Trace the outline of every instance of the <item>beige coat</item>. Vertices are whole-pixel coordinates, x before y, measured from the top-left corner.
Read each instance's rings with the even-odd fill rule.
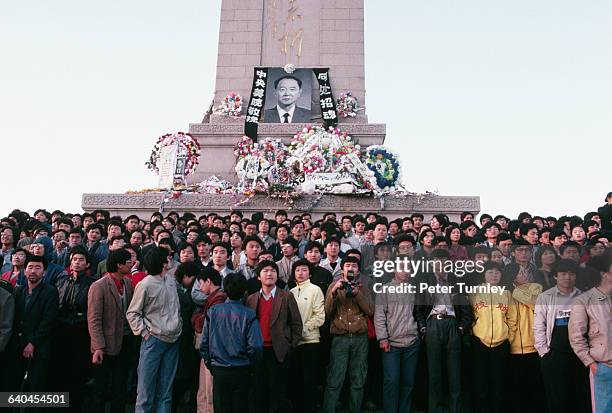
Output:
[[[88,294],[88,308],[87,315],[89,332],[91,339],[91,352],[98,350],[103,350],[104,354],[113,356],[120,353],[126,324],[127,322],[124,308],[121,301],[119,294],[113,280],[108,276],[104,276],[96,281],[90,286]],[[128,278],[124,278],[124,295],[126,302],[125,309],[129,306],[133,293],[131,282]]]
[[[572,306],[572,310],[569,325],[569,336],[571,347],[586,367],[594,362],[604,363],[612,368],[612,301],[610,297],[606,295],[596,288],[593,288],[576,298]]]
[[[132,301],[128,309],[126,317],[134,334],[145,338],[150,334],[162,341],[169,343],[174,343],[179,339],[182,331],[182,319],[180,315],[180,307],[175,278],[169,271],[163,276],[158,275],[145,277],[136,287]]]

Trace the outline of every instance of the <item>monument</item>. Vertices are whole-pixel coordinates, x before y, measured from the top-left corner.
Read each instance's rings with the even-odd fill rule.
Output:
[[[233,148],[245,133],[255,138],[271,137],[288,144],[296,133],[311,124],[337,125],[340,130],[347,133],[362,147],[384,144],[387,126],[369,123],[366,110],[361,110],[348,117],[337,116],[335,101],[323,96],[324,90],[335,98],[347,91],[365,108],[364,0],[222,0],[215,91],[211,107],[201,122],[189,124],[189,132],[201,146],[201,157],[194,174],[188,179],[189,183],[198,183],[214,175],[235,185],[238,180],[235,169],[237,159]],[[316,218],[325,212],[350,213],[380,212],[394,218],[417,212],[430,216],[436,213],[445,213],[455,220],[463,210],[478,214],[480,207],[479,197],[459,197],[409,194],[400,196],[304,195],[288,204],[285,199],[256,195],[239,203],[234,195],[222,194],[184,194],[173,200],[167,193],[144,193],[140,194],[83,194],[82,207],[87,211],[102,208],[121,215],[134,213],[146,218],[159,209],[205,213],[215,212],[227,214],[234,206],[245,212],[273,212],[280,208],[296,212],[308,211]],[[242,107],[241,116],[234,117],[212,111],[230,94],[242,96],[251,105]],[[286,115],[282,102],[292,100],[280,94],[298,94],[295,107]],[[257,75],[262,76],[263,69],[267,78],[267,87],[256,96]],[[334,110],[327,113],[325,102]]]

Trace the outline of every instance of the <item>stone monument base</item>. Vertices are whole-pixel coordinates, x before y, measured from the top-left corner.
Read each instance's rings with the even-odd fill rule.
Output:
[[[192,136],[197,139],[201,146],[200,162],[193,176],[188,177],[188,183],[198,183],[213,175],[236,185],[238,180],[234,170],[237,160],[233,152],[235,144],[240,140],[244,133],[244,118],[234,119],[230,117],[215,119],[222,123],[202,123],[190,124],[189,131]],[[371,145],[383,145],[386,133],[386,124],[357,124],[349,122],[339,123],[340,130],[347,133],[358,143],[364,147]],[[258,136],[260,140],[270,137],[276,139],[281,139],[284,144],[290,143],[292,137],[310,124],[260,124],[258,130]]]
[[[241,205],[234,206],[245,197],[225,194],[184,194],[176,199],[170,199],[167,203],[163,203],[164,193],[145,193],[141,194],[82,194],[82,209],[88,212],[98,209],[110,210],[111,215],[120,215],[124,217],[134,214],[146,220],[163,205],[163,214],[174,210],[180,213],[191,212],[197,215],[213,213],[228,215],[232,209],[239,209],[248,216],[255,212],[263,212],[267,218],[273,218],[277,209],[285,209],[290,215],[306,212],[312,213],[313,219],[320,219],[325,212],[334,212],[339,215],[365,214],[369,212],[381,213],[390,219],[407,216],[413,213],[422,213],[428,221],[434,214],[441,213],[448,215],[451,220],[459,222],[461,212],[467,211],[476,214],[480,211],[480,198],[476,196],[465,196],[412,195],[401,197],[389,196],[378,198],[367,196],[343,195],[308,195],[295,200],[293,206],[287,204],[286,200],[279,198],[272,198],[258,194]]]

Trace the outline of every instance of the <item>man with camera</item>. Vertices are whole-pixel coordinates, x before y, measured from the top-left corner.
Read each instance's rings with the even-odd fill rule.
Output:
[[[328,288],[325,301],[325,311],[327,316],[331,321],[330,331],[332,336],[332,340],[329,371],[323,406],[323,411],[327,413],[334,413],[348,367],[349,370],[350,386],[349,407],[350,412],[360,411],[368,366],[368,324],[367,319],[373,315],[374,309],[371,294],[359,280],[360,261],[357,257],[346,256],[341,263],[342,276]]]

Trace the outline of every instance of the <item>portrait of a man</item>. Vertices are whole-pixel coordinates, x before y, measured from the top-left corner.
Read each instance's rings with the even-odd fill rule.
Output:
[[[270,74],[269,88],[267,92],[266,103],[266,108],[264,114],[264,123],[307,123],[311,121],[311,112],[310,105],[312,86],[312,70],[299,69],[289,75],[281,69],[273,69]]]

